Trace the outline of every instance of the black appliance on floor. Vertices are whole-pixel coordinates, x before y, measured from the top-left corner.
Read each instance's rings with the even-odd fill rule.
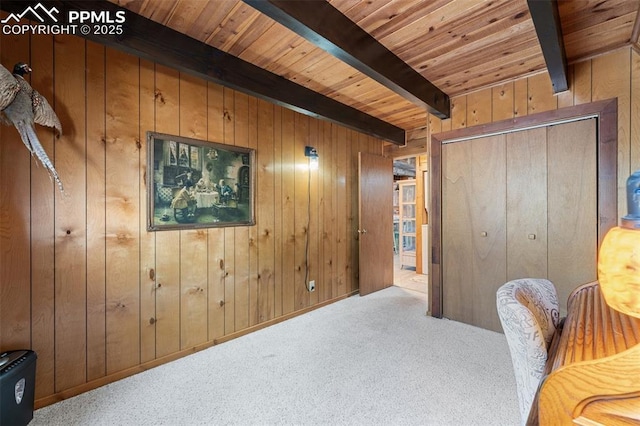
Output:
[[[16,350],[0,354],[0,425],[5,426],[23,426],[28,424],[33,418],[35,390],[35,377],[36,361],[37,357],[35,352],[30,350]]]

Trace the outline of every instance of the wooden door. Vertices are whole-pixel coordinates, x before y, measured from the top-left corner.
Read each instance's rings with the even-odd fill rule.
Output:
[[[493,330],[501,330],[495,307],[495,293],[506,278],[506,251],[505,198],[506,194],[505,135],[499,135],[443,145],[443,235],[447,236],[443,241],[443,313],[445,317]]]
[[[513,120],[492,123],[491,131],[504,132],[506,140],[506,182],[489,177],[485,183],[491,196],[499,196],[502,187],[506,187],[506,281],[527,276],[547,277],[557,287],[561,314],[565,315],[567,296],[579,285],[596,279],[598,245],[617,220],[616,152],[617,134],[617,104],[615,100],[607,100],[530,116],[517,126],[534,124],[540,129],[515,129]],[[437,317],[444,316],[473,324],[472,306],[477,301],[468,294],[474,292],[475,269],[468,269],[476,260],[474,241],[477,237],[470,212],[477,210],[470,198],[466,198],[468,173],[482,154],[460,144],[482,141],[486,126],[479,126],[433,135],[430,152],[433,181],[430,217],[432,230],[430,292],[431,314]],[[576,119],[580,116],[590,116],[595,118]]]
[[[359,179],[359,290],[361,296],[389,287],[393,284],[393,216],[392,195],[393,179],[392,159],[360,152],[358,165]]]
[[[507,281],[519,278],[532,277],[547,277],[547,155],[546,128],[542,127],[506,134],[507,157]]]
[[[473,257],[472,224],[472,214],[473,210],[472,201],[469,195],[473,192],[471,172],[472,144],[464,142],[442,145],[442,189],[443,193],[442,202],[442,233],[444,237],[442,241],[443,306],[442,316],[466,323],[473,323],[473,312],[470,308],[473,304],[473,294],[469,291],[473,278],[473,266],[471,261]]]
[[[597,146],[595,118],[448,144],[442,146],[443,193],[442,204],[442,239],[443,316],[452,319],[497,331],[502,331],[495,308],[495,294],[500,285],[509,280],[530,277],[549,278],[556,287],[563,315],[569,293],[579,285],[596,279],[597,245]]]
[[[547,127],[548,146],[548,254],[549,264],[548,279],[553,282],[557,290],[561,308],[561,314],[566,314],[566,304],[569,294],[579,285],[593,281],[597,278],[598,229],[597,222],[597,139],[595,118],[583,120]]]

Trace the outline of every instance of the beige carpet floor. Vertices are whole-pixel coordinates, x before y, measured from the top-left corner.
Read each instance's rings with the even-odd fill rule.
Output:
[[[452,321],[427,317],[425,295],[395,286],[364,297],[355,296],[292,319],[36,411],[31,426],[48,425],[473,425],[516,425],[520,423],[515,384],[508,349],[504,335]]]

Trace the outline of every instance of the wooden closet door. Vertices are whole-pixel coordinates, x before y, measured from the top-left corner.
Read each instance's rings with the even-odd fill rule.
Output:
[[[566,313],[566,302],[571,291],[581,284],[593,281],[597,278],[597,164],[596,160],[597,146],[596,119],[589,119],[547,127],[548,148],[548,277],[557,288],[562,315]]]
[[[443,233],[446,237],[443,241],[443,315],[448,318],[497,331],[501,329],[495,306],[495,295],[498,288],[506,281],[506,235],[505,212],[506,183],[505,150],[505,135],[499,135],[466,141],[443,145]]]
[[[473,295],[469,290],[473,279],[473,266],[470,260],[473,256],[473,243],[471,238],[473,201],[470,197],[472,190],[472,177],[470,171],[472,154],[471,150],[472,146],[468,141],[442,145],[442,195],[442,238],[443,309],[442,316],[466,323],[473,323],[473,312],[470,308],[473,304]]]
[[[506,134],[507,154],[507,206],[506,210],[507,232],[507,281],[520,278],[531,278],[547,277],[547,132],[545,128],[537,128]]]

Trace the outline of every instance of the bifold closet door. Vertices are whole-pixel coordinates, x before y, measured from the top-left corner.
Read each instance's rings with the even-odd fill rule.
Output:
[[[448,318],[496,331],[502,331],[496,311],[495,296],[497,289],[507,281],[519,278],[549,278],[557,288],[562,315],[566,315],[566,302],[569,295],[579,285],[595,280],[597,275],[597,138],[595,118],[446,144],[442,145],[442,258],[443,296],[442,315]]]
[[[506,134],[507,178],[507,281],[527,277],[546,277],[548,273],[547,254],[547,128],[537,128]]]
[[[566,302],[570,293],[579,285],[597,280],[597,252],[598,248],[597,231],[597,145],[596,118],[578,121],[551,126],[547,128],[548,161],[548,278],[556,287],[561,308],[561,315],[566,313]]]
[[[506,281],[506,251],[505,198],[506,190],[505,135],[477,139],[443,145],[443,180],[442,233],[444,237],[442,242],[443,278],[443,315],[448,318],[493,330],[501,330],[495,306],[495,295],[498,288]]]

